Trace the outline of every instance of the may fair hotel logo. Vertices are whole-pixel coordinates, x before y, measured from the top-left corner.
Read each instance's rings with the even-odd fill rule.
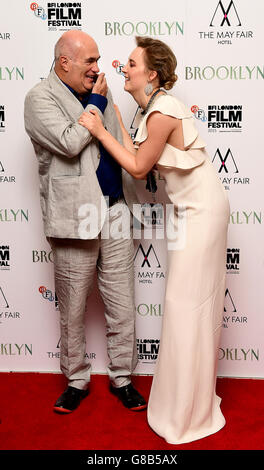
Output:
[[[219,45],[231,45],[237,41],[241,41],[241,45],[253,38],[254,34],[250,26],[245,25],[245,20],[242,13],[240,11],[241,6],[238,1],[228,0],[212,1],[212,7],[210,10],[209,15],[204,15],[204,17],[208,16],[208,25],[206,30],[198,31],[198,39],[205,41],[212,41]]]

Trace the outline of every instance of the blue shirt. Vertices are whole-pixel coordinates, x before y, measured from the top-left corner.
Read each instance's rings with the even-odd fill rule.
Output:
[[[102,192],[104,196],[115,197],[120,197],[123,195],[122,184],[122,174],[120,166],[105,149],[99,141],[100,162],[98,167],[96,173]],[[94,104],[103,114],[107,105],[108,99],[102,95],[88,92],[80,96],[75,90],[73,90],[70,86],[63,82],[80,102],[85,109],[88,104]]]

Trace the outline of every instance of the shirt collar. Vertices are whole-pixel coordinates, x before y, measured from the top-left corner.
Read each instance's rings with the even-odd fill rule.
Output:
[[[79,100],[86,98],[88,98],[89,97],[91,92],[87,92],[83,94],[80,94],[77,92],[70,86],[61,80],[64,85],[72,92],[75,97]]]

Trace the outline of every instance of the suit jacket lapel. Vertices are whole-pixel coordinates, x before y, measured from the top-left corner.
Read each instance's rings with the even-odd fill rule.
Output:
[[[79,118],[83,111],[83,107],[81,103],[73,94],[64,84],[57,75],[54,69],[50,73],[48,79],[51,88],[53,92],[56,97],[56,100],[61,107],[71,118],[71,120],[75,121]],[[67,106],[67,102],[70,104]]]

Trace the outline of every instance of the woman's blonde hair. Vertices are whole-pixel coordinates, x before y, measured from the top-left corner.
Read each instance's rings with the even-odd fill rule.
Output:
[[[159,40],[148,37],[135,36],[137,46],[143,48],[145,52],[145,63],[148,69],[156,71],[158,75],[159,81],[160,86],[169,91],[174,85],[178,78],[179,77],[175,74],[175,70],[177,66],[177,61],[175,56],[170,47],[163,42]]]

